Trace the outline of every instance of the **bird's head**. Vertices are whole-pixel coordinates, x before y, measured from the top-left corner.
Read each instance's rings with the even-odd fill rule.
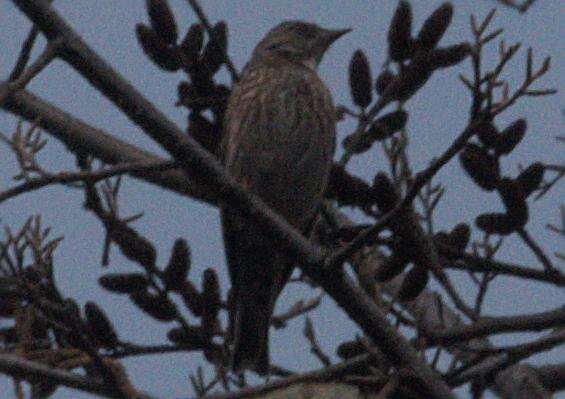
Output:
[[[330,30],[319,27],[318,25],[301,21],[285,21],[270,30],[261,42],[255,48],[252,59],[259,60],[265,57],[282,57],[291,61],[298,62],[313,69],[315,69],[322,59],[323,55],[332,43],[352,29],[334,30]]]

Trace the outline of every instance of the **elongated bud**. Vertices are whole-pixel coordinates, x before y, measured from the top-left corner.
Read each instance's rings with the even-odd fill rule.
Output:
[[[148,13],[150,18],[151,26],[156,33],[166,42],[171,45],[174,45],[178,39],[177,28],[174,16],[166,0],[147,0],[147,5]]]
[[[379,75],[376,80],[375,85],[375,89],[377,93],[377,94],[381,95],[385,92],[386,88],[390,85],[395,78],[396,76],[388,69],[384,69]]]
[[[208,42],[202,54],[201,63],[205,69],[209,77],[213,76],[220,68],[224,62],[228,44],[227,30],[227,26],[225,22],[221,21],[216,24],[213,28]]]
[[[443,48],[439,48],[432,51],[432,57],[431,55],[433,66],[436,68],[445,68],[453,66],[458,64],[470,55],[471,51],[471,46],[467,43],[460,44]]]
[[[397,299],[402,302],[412,301],[412,300],[416,299],[425,288],[429,280],[429,274],[426,268],[418,266],[414,266],[406,275],[401,285],[397,295]]]
[[[167,338],[172,342],[179,345],[188,346],[193,350],[202,349],[208,347],[210,343],[206,335],[201,327],[188,326],[190,327],[188,329],[180,327],[174,328],[168,331]]]
[[[414,49],[413,41],[411,37],[412,16],[411,7],[408,1],[403,0],[399,2],[389,28],[388,38],[389,50],[389,55],[390,59],[397,62],[402,61],[411,57],[413,53]]]
[[[383,212],[387,212],[393,209],[398,202],[399,201],[399,197],[393,184],[389,177],[383,172],[378,172],[374,179],[373,185],[373,189],[375,193],[375,198],[378,208]]]
[[[146,291],[139,291],[130,295],[130,297],[135,304],[142,310],[154,319],[165,322],[172,321],[177,315],[176,307],[166,296],[153,294]]]
[[[503,178],[498,185],[498,191],[507,211],[507,215],[512,218],[514,223],[523,226],[527,223],[529,213],[525,194],[520,183],[514,180]]]
[[[122,294],[130,294],[137,291],[143,290],[147,287],[149,283],[145,275],[141,273],[109,273],[99,277],[99,282],[102,287],[109,291]]]
[[[85,315],[89,329],[93,338],[103,346],[109,348],[114,348],[118,342],[118,337],[112,324],[102,309],[94,302],[87,302],[85,305]]]
[[[188,274],[190,267],[190,250],[185,239],[180,238],[175,241],[172,251],[171,257],[167,266],[164,271],[164,279],[167,288],[173,290],[181,290]]]
[[[168,46],[167,42],[162,38],[152,29],[142,24],[136,24],[136,32],[138,40],[144,52],[154,63],[165,71],[174,72],[179,70],[182,64],[182,62],[178,48]]]
[[[428,81],[432,74],[434,68],[433,63],[430,57],[430,53],[422,52],[417,52],[409,66],[402,71],[389,85],[384,93],[390,95],[392,99],[400,101],[406,101],[413,95]]]
[[[495,146],[495,150],[497,154],[508,154],[518,145],[525,135],[527,128],[527,121],[523,119],[519,119],[502,131],[497,141]]]
[[[352,57],[349,68],[349,80],[351,93],[354,103],[360,107],[365,108],[372,102],[372,77],[370,65],[365,54],[361,50],[357,50]]]
[[[533,193],[534,191],[538,189],[542,182],[545,169],[542,163],[536,162],[530,166],[520,173],[516,180],[520,184],[525,195],[527,197]]]
[[[477,126],[476,133],[480,141],[487,147],[492,148],[496,145],[499,137],[499,133],[497,129],[491,121],[484,121]]]
[[[180,48],[184,56],[185,65],[188,72],[195,66],[198,61],[199,56],[201,51],[203,47],[204,37],[204,32],[201,24],[193,24],[189,29],[186,34],[180,45]]]
[[[491,191],[495,189],[497,185],[500,176],[498,159],[490,155],[482,148],[472,143],[468,143],[460,155],[460,161],[463,167],[476,184],[487,191]]]
[[[488,213],[486,214],[482,214],[477,217],[475,221],[476,226],[483,231],[488,234],[508,235],[512,233],[522,226],[515,223],[515,221],[506,214],[498,213]]]
[[[417,40],[419,48],[423,50],[430,50],[436,47],[436,46],[441,39],[448,27],[451,21],[453,13],[453,6],[448,2],[443,4],[428,17],[424,23],[418,35]]]
[[[465,250],[470,240],[471,234],[471,230],[469,225],[465,223],[460,223],[455,226],[449,235],[449,243],[462,253]]]

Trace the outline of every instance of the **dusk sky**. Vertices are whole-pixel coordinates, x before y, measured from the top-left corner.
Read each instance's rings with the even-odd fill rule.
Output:
[[[200,2],[212,23],[225,19],[229,29],[229,55],[239,71],[243,68],[255,45],[271,27],[286,19],[300,19],[315,22],[326,28],[353,28],[353,32],[336,42],[324,58],[318,72],[330,88],[336,103],[354,108],[349,92],[347,70],[352,54],[359,47],[367,54],[375,77],[386,58],[386,34],[397,0],[324,1],[268,0],[209,0]],[[100,266],[104,236],[103,225],[83,208],[83,192],[58,185],[17,197],[0,205],[0,225],[18,229],[30,215],[41,214],[43,225],[53,227],[53,236],[66,236],[55,255],[55,279],[64,294],[81,302],[96,301],[107,313],[124,340],[139,343],[166,343],[169,324],[158,323],[143,314],[126,298],[102,290],[96,281],[105,271]],[[177,85],[184,75],[160,71],[143,53],[135,37],[135,24],[148,21],[144,0],[77,0],[73,1],[55,0],[55,8],[85,41],[181,128],[186,128],[187,109],[175,106]],[[211,267],[219,272],[224,296],[228,287],[218,210],[129,177],[124,180],[120,196],[120,212],[123,217],[143,212],[144,216],[132,225],[158,247],[158,265],[166,264],[175,238],[184,237],[191,246],[193,263],[190,278],[200,284],[203,269]],[[458,66],[436,73],[421,91],[407,103],[409,147],[408,152],[413,170],[421,170],[444,151],[467,124],[471,97],[457,77],[461,72],[470,76],[470,60]],[[533,88],[564,88],[563,38],[565,34],[565,14],[562,0],[540,0],[525,14],[499,6],[491,28],[504,28],[505,43],[522,42],[522,48],[504,74],[513,89],[523,80],[527,47],[533,48],[536,68],[546,55],[552,55],[552,70]],[[29,90],[84,121],[136,146],[166,157],[165,152],[64,62],[56,61],[29,85]],[[563,165],[565,146],[554,139],[563,133],[564,96],[561,91],[554,96],[523,99],[495,120],[501,129],[522,116],[528,120],[528,133],[516,151],[502,161],[503,174],[514,176],[534,161]],[[135,387],[163,398],[185,398],[193,395],[188,376],[204,363],[200,354],[184,353],[172,355],[148,356],[123,360]],[[502,211],[497,193],[486,193],[473,185],[456,160],[451,161],[433,181],[445,185],[446,193],[436,212],[436,230],[449,229],[461,221],[474,225],[474,218],[481,213]],[[497,277],[485,301],[485,314],[496,316],[548,311],[564,304],[562,289],[507,277]],[[293,320],[287,329],[271,332],[271,357],[276,364],[300,371],[317,369],[322,365],[309,351],[309,345],[302,335],[304,316]],[[0,81],[7,78],[31,24],[10,1],[0,0]],[[548,223],[560,225],[559,207],[565,197],[563,182],[530,208],[529,231],[548,254],[564,250],[563,239],[545,229]],[[327,295],[319,309],[311,315],[321,346],[337,360],[334,348],[346,339],[352,339],[360,332]],[[454,0],[455,17],[440,45],[449,45],[472,39],[468,20],[472,12],[481,20],[497,2],[493,0]],[[58,141],[44,134],[50,141],[40,158],[43,168],[54,173],[74,169],[74,158]],[[388,170],[381,147],[377,147],[350,162],[348,170],[369,182],[379,170]],[[503,260],[542,268],[530,250],[514,236],[508,237],[497,257]],[[10,179],[18,171],[13,154],[4,144],[0,145],[0,192],[18,183]],[[185,0],[170,0],[181,34],[197,19]],[[312,298],[320,292],[293,286],[278,300],[277,311],[285,311],[298,299]],[[436,0],[411,1],[417,30],[429,14],[443,2]],[[472,303],[476,289],[466,274],[451,274],[462,296]],[[559,363],[565,359],[565,347],[527,359],[532,364]],[[141,270],[112,248],[110,272]],[[535,338],[536,334],[499,335],[491,341],[496,345],[509,345]],[[10,136],[18,123],[14,116],[0,110],[0,132]],[[0,397],[7,398],[14,394],[12,380],[0,374]],[[355,128],[354,120],[348,119],[338,125],[338,143]],[[54,398],[87,398],[93,397],[60,387]],[[498,50],[494,42],[485,55],[492,67]],[[363,214],[346,211],[355,221],[364,221]],[[229,84],[229,76],[223,69],[219,79]],[[471,397],[467,390],[456,391],[461,398]],[[33,55],[38,55],[45,42],[40,40]],[[481,233],[474,227],[473,238],[481,238]],[[552,255],[552,261],[563,270],[563,265]],[[1,318],[0,328],[8,323]]]

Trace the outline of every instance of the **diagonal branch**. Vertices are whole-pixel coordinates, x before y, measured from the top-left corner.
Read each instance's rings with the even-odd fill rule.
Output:
[[[26,91],[22,90],[9,96],[6,100],[2,108],[36,124],[55,138],[61,141],[70,150],[76,153],[84,153],[92,156],[108,164],[115,164],[139,162],[163,162],[167,160],[118,139],[101,129],[93,127],[81,120],[70,115],[59,108]],[[179,169],[167,171],[136,173],[132,173],[133,176],[158,185],[163,188],[173,191],[182,195],[187,195],[207,203],[216,203],[217,191],[202,184],[198,184],[188,178]]]
[[[25,360],[17,356],[9,354],[0,354],[0,372],[17,378],[26,380],[31,383],[39,383],[48,381],[52,383],[111,398],[123,398],[123,396],[117,392],[108,390],[107,386],[104,382],[89,378],[70,372],[54,369],[40,363]],[[138,399],[151,399],[150,395],[138,393]]]

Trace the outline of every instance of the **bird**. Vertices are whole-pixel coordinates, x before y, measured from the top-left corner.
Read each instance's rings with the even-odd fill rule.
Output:
[[[249,192],[261,199],[295,228],[306,234],[318,212],[327,186],[336,144],[336,112],[330,92],[315,70],[331,45],[351,29],[332,30],[323,28],[315,24],[296,20],[283,22],[271,29],[257,45],[228,99],[224,122],[224,134],[220,147],[220,158],[227,172]],[[229,321],[230,342],[233,346],[231,364],[233,371],[249,369],[264,375],[269,372],[269,329],[276,300],[292,273],[296,260],[291,257],[256,224],[228,204],[220,205],[222,227],[229,275],[231,282]]]

